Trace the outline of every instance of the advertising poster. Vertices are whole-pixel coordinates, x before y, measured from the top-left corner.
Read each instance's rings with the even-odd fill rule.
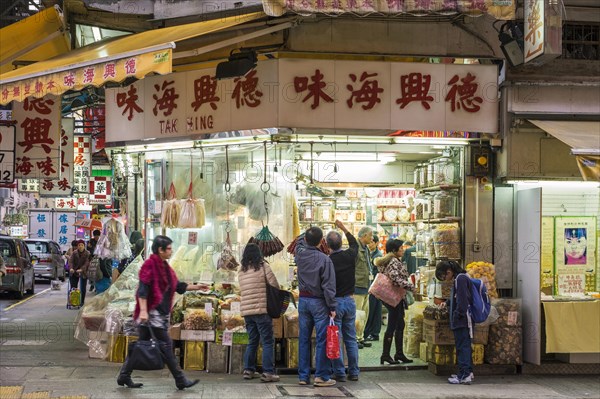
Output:
[[[542,217],[541,242],[541,276],[540,280],[541,284],[541,289],[544,294],[551,295],[553,294],[554,278],[554,217],[550,216]]]
[[[597,222],[596,217],[556,217],[554,233],[555,249],[555,294],[569,296],[584,294],[585,292],[596,291],[596,273],[597,269],[596,250],[596,240]]]

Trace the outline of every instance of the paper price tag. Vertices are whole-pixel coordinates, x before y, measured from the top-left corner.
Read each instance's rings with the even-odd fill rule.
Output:
[[[518,317],[518,312],[514,311],[509,311],[508,314],[508,319],[507,321],[508,325],[513,326],[517,325]]]
[[[241,303],[239,302],[231,302],[231,306],[230,308],[232,313],[238,314],[241,313]]]
[[[224,331],[223,334],[222,345],[225,346],[232,346],[233,342],[233,332],[229,331]]]
[[[212,317],[213,313],[213,310],[212,303],[206,303],[204,309],[206,313],[209,317]]]
[[[198,233],[196,232],[189,232],[188,235],[188,245],[196,245],[197,243]]]

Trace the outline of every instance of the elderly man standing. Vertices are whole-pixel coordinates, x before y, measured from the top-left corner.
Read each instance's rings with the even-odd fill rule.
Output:
[[[330,378],[330,362],[326,355],[326,331],[330,317],[335,318],[336,314],[336,284],[334,267],[331,259],[317,248],[323,237],[323,231],[317,227],[310,227],[305,234],[305,246],[303,250],[296,253],[296,263],[300,297],[298,306],[299,318],[299,365],[298,369],[300,385],[308,385],[310,381],[310,363],[311,357],[310,344],[313,327],[316,329],[316,368],[314,386],[325,387],[335,385],[336,381]]]
[[[356,309],[364,311],[367,317],[369,310],[368,290],[369,286],[369,277],[371,266],[370,251],[368,245],[372,242],[373,232],[372,227],[364,226],[358,231],[358,241],[359,245],[355,271],[355,297]],[[372,343],[364,341],[364,332],[366,322],[360,324],[356,332],[359,350],[365,347],[371,347]]]
[[[347,250],[342,250],[342,236],[336,231],[330,231],[327,235],[326,240],[329,247],[332,251],[330,257],[334,265],[336,278],[336,297],[337,305],[335,322],[342,335],[348,358],[348,378],[353,381],[357,381],[359,376],[358,357],[358,345],[356,339],[355,321],[356,315],[356,305],[353,297],[355,286],[355,267],[358,250],[358,243],[356,239],[346,228],[341,221],[336,220],[335,225],[345,233],[349,246]],[[335,379],[342,382],[346,380],[346,376],[343,358],[341,355],[340,358],[332,360],[332,366]],[[342,349],[339,354],[344,354]]]

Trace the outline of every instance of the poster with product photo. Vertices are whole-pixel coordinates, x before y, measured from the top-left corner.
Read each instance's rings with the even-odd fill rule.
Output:
[[[556,217],[554,233],[555,243],[555,274],[556,278],[555,293],[558,295],[575,296],[596,290],[597,265],[596,250],[597,237],[596,239],[597,223],[596,217],[581,216],[583,217]]]

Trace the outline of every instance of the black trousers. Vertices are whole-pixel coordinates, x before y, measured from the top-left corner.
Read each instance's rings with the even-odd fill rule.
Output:
[[[369,295],[369,312],[364,334],[366,337],[370,335],[378,338],[379,336],[382,324],[382,302],[378,299],[372,295]]]
[[[392,307],[384,302],[384,304],[388,311],[388,319],[387,326],[385,334],[387,336],[402,335],[405,327],[404,315],[405,315],[404,301],[400,301],[400,303],[396,307]]]

